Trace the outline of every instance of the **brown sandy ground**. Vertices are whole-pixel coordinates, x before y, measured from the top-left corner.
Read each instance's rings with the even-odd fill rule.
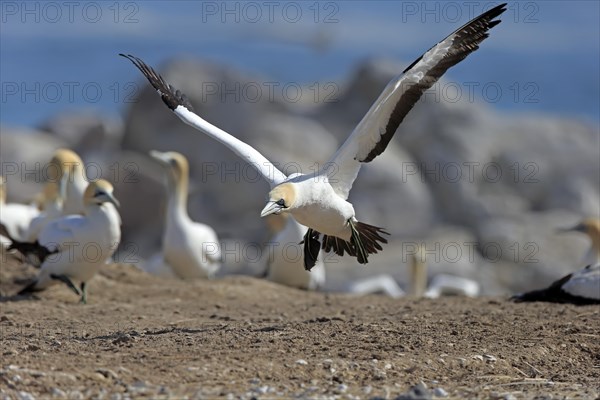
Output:
[[[232,277],[215,281],[182,282],[151,277],[128,265],[109,266],[89,283],[89,305],[78,305],[76,296],[61,284],[28,299],[4,297],[0,303],[0,398],[247,398],[394,398],[421,382],[434,394],[451,398],[488,399],[595,399],[600,392],[600,307],[544,304],[515,304],[500,298],[391,299],[375,295],[358,298],[341,294],[307,293],[248,277]],[[0,270],[0,291],[5,297],[18,289],[15,279],[32,275],[34,269],[5,261]]]

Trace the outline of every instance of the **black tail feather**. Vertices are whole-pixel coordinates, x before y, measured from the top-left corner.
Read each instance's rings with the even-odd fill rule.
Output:
[[[388,235],[390,234],[381,228],[356,221],[349,221],[352,232],[352,236],[349,242],[337,237],[328,235],[323,235],[321,249],[327,252],[332,251],[340,257],[347,253],[351,256],[356,257],[358,262],[362,264],[368,264],[368,254],[375,254],[383,249],[381,244],[386,244],[388,240],[381,235]],[[316,244],[318,246],[318,240],[321,234],[309,228],[304,240],[305,268],[309,271],[316,261],[316,254],[318,254],[318,247],[316,251],[311,248]],[[307,247],[308,242],[307,237],[310,237],[311,247]]]
[[[11,239],[11,245],[6,249],[9,251],[16,250],[20,253],[26,258],[29,263],[35,267],[39,268],[42,264],[49,256],[57,253],[59,251],[57,249],[51,250],[39,244],[37,240],[33,243],[27,242],[23,242]]]
[[[8,238],[11,242],[7,249],[7,251],[15,250],[22,254],[34,267],[40,267],[47,257],[58,252],[58,249],[50,250],[44,246],[40,245],[39,241],[31,242],[27,242],[18,240],[12,237],[5,225],[0,223],[0,234]]]
[[[304,264],[305,270],[309,271],[315,266],[319,252],[320,245],[319,240],[320,233],[310,228],[307,231],[301,244],[304,244]]]

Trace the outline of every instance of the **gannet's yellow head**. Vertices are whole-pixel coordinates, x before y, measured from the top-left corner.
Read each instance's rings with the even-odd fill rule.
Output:
[[[278,214],[285,211],[289,211],[293,207],[296,200],[296,189],[293,183],[283,183],[272,189],[269,194],[269,199],[266,205],[261,212],[261,218],[271,214]]]
[[[186,158],[181,154],[177,152],[172,151],[168,152],[153,151],[150,152],[150,156],[157,160],[164,166],[168,169],[172,177],[177,181],[181,180],[183,177],[187,177],[189,173],[189,164]]]
[[[113,192],[113,188],[112,184],[107,181],[103,179],[98,179],[100,180],[93,181],[89,184],[84,193],[84,203],[86,206],[94,204],[100,205],[104,203],[111,203],[118,207],[120,205],[118,200],[114,197]]]
[[[559,232],[579,232],[587,234],[590,238],[594,247],[598,251],[600,251],[600,218],[591,217],[583,220],[578,224],[570,228],[564,229],[560,229]]]
[[[82,171],[84,166],[81,158],[72,150],[62,148],[57,150],[56,150],[51,160],[47,169],[48,181],[58,182],[63,176],[65,172],[71,177],[76,171]]]
[[[176,192],[180,199],[185,199],[187,195],[188,187],[189,164],[186,158],[180,153],[171,151],[167,152],[151,151],[150,156],[157,160],[163,167],[167,169],[167,177],[168,175],[167,183],[169,192]]]

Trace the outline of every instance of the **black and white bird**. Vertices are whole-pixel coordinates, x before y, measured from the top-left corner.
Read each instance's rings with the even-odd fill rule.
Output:
[[[590,247],[583,261],[586,267],[576,272],[570,274],[552,283],[547,289],[537,290],[514,296],[512,299],[516,301],[541,301],[559,303],[588,304],[600,304],[600,219],[596,217],[591,217],[583,220],[573,227],[564,229],[559,229],[558,233],[579,232],[586,234],[590,239]]]
[[[582,305],[600,304],[600,263],[593,265],[589,265],[581,270],[570,274],[554,282],[547,288],[528,292],[512,297],[513,300],[519,302],[539,302],[568,303]]]
[[[101,267],[107,263],[118,246],[121,238],[120,219],[115,208],[119,204],[113,193],[113,187],[108,181],[98,180],[90,183],[85,191],[83,199],[84,213],[60,217],[50,222],[41,230],[37,242],[23,242],[10,238],[12,243],[9,249],[14,248],[29,257],[33,252],[40,261],[41,269],[33,282],[18,293],[24,294],[43,290],[58,282],[63,282],[79,296],[82,303],[86,303],[87,299],[86,284],[98,271]],[[74,281],[80,284],[78,288]]]
[[[494,19],[506,11],[505,4],[501,4],[480,15],[458,29],[425,53],[406,68],[401,75],[391,81],[345,142],[320,171],[310,174],[294,174],[287,176],[255,149],[196,115],[186,96],[171,86],[157,73],[140,59],[131,55],[119,54],[129,59],[144,75],[158,92],[165,104],[184,122],[227,146],[256,169],[271,186],[267,203],[261,213],[263,217],[272,213],[290,212],[299,223],[308,227],[304,240],[304,266],[309,270],[315,265],[320,248],[327,252],[332,251],[341,256],[346,253],[357,258],[358,263],[367,264],[369,255],[382,250],[381,244],[387,243],[385,229],[357,221],[352,203],[347,201],[349,192],[362,164],[371,161],[383,152],[403,120],[424,92],[432,86],[448,69],[461,61],[479,48],[479,44],[489,36],[489,30],[501,21]]]

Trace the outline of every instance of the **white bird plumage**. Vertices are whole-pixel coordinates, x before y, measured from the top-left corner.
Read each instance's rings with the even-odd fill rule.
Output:
[[[224,144],[253,166],[272,185],[268,201],[260,216],[265,216],[273,213],[290,212],[299,223],[308,227],[304,240],[305,268],[309,270],[314,266],[321,248],[327,252],[332,250],[340,256],[346,253],[357,258],[358,263],[368,263],[368,255],[382,250],[381,244],[388,242],[382,235],[387,233],[383,229],[356,221],[353,205],[347,201],[349,192],[363,162],[369,162],[384,151],[401,122],[424,92],[434,84],[449,68],[458,63],[478,48],[479,44],[488,37],[488,31],[501,21],[494,19],[506,10],[506,4],[502,4],[473,19],[427,51],[389,84],[345,142],[321,170],[309,175],[298,174],[287,177],[255,149],[206,121],[193,112],[193,108],[186,96],[166,83],[164,79],[137,57],[121,54],[132,62],[145,76],[158,92],[164,102],[182,121]]]
[[[26,237],[28,228],[32,220],[40,214],[40,210],[36,206],[31,204],[7,203],[7,189],[4,177],[0,176],[0,223],[4,225],[8,233],[13,237],[22,240]],[[9,244],[7,238],[2,239],[2,243]]]
[[[44,185],[43,194],[43,199],[41,213],[33,219],[32,219],[24,236],[24,240],[31,242],[37,240],[40,232],[48,223],[62,215],[63,194],[62,194],[64,179],[58,182],[53,181],[49,181]]]
[[[220,267],[221,259],[221,248],[216,232],[208,225],[192,221],[187,213],[187,206],[189,171],[189,165],[187,160],[182,154],[175,152],[163,152],[153,151],[149,154],[165,168],[167,177],[167,208],[165,218],[165,230],[163,235],[162,254],[152,257],[150,262],[142,265],[143,269],[151,273],[164,276],[170,275],[166,272],[169,267],[176,276],[182,279],[211,278]]]
[[[42,290],[60,281],[64,282],[75,292],[81,296],[80,301],[86,303],[86,284],[110,258],[118,246],[121,238],[120,221],[118,213],[114,207],[119,205],[113,194],[113,186],[105,180],[98,180],[89,184],[84,194],[84,213],[60,217],[47,224],[40,232],[36,243],[28,243],[13,241],[12,246],[26,255],[32,251],[43,254],[41,268],[34,282],[23,289],[19,294],[23,294]],[[72,281],[81,283],[78,289]]]

